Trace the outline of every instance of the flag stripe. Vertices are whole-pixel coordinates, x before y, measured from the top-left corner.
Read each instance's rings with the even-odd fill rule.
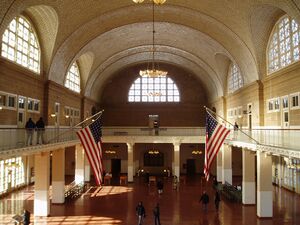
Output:
[[[93,172],[95,176],[96,182],[98,185],[99,181],[97,174],[99,174],[99,173],[95,165],[95,163],[92,156],[91,157],[90,151],[87,151],[85,145],[86,147],[85,137],[84,139],[84,134],[80,132],[77,132],[77,133],[82,144],[83,145],[87,156],[90,164],[92,168]]]
[[[205,160],[204,171],[205,177],[208,181],[209,177],[209,172],[211,165],[218,153],[220,148],[228,134],[230,133],[230,131],[216,121],[216,119],[212,117],[210,113],[207,112],[206,119],[206,143]]]
[[[103,179],[102,178],[103,169],[102,158],[102,143],[101,138],[102,134],[101,129],[102,125],[101,120],[101,116],[99,116],[94,122],[77,132],[77,134],[81,142],[84,149],[89,162],[95,177],[95,180],[97,185],[101,185]]]
[[[96,162],[100,162],[101,161],[100,156],[100,152],[99,154],[100,148],[99,150],[98,144],[96,144],[92,135],[89,127],[88,127],[86,128],[85,128],[87,132],[86,133],[89,144],[88,147],[92,153],[93,156],[96,161]],[[100,163],[96,163],[96,165],[98,173],[98,178],[101,183],[102,180],[102,176],[101,163],[99,164]]]

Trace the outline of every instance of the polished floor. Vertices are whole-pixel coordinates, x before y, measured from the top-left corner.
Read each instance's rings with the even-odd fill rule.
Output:
[[[187,179],[186,184],[182,184],[178,190],[173,190],[171,180],[166,178],[164,181],[164,190],[162,195],[158,195],[155,185],[148,186],[143,179],[136,179],[134,183],[124,186],[105,186],[102,188],[93,187],[88,188],[84,195],[74,200],[69,201],[62,205],[51,205],[51,215],[48,217],[32,217],[32,224],[57,224],[61,225],[80,224],[98,224],[105,225],[116,224],[133,225],[137,224],[137,219],[135,213],[135,207],[139,201],[143,201],[147,215],[143,224],[146,225],[154,224],[153,215],[152,211],[157,202],[160,204],[161,216],[161,225],[253,225],[263,225],[300,224],[300,196],[289,191],[274,186],[274,204],[273,209],[274,213],[274,217],[270,219],[259,219],[256,215],[256,206],[245,206],[222,199],[220,206],[219,212],[216,212],[213,202],[214,191],[211,184],[202,183],[200,178]],[[24,207],[33,212],[33,196],[34,198],[33,186],[15,192],[6,197],[1,199],[0,206],[0,224],[12,224],[11,216],[21,213]],[[200,196],[203,190],[207,190],[211,200],[208,207],[208,211],[204,212],[199,202]]]

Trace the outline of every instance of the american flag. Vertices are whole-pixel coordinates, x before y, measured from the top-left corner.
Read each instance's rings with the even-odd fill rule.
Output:
[[[230,132],[227,128],[217,122],[215,118],[208,112],[207,111],[206,120],[206,141],[205,158],[204,173],[206,180],[209,180],[210,169],[211,165],[215,158],[219,150],[225,139]]]
[[[102,135],[102,123],[101,118],[101,114],[94,122],[82,129],[77,132],[77,134],[82,144],[89,162],[94,174],[96,182],[97,185],[101,185],[102,181],[103,166],[102,161],[102,143],[101,139]]]

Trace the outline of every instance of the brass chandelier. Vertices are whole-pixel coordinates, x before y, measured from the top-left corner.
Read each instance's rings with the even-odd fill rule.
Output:
[[[153,13],[152,22],[152,61],[152,65],[151,69],[147,68],[146,70],[140,70],[139,75],[142,77],[148,77],[152,78],[165,77],[168,73],[167,71],[159,70],[160,69],[155,69],[155,57],[154,59],[155,53],[155,24],[154,15],[155,15],[154,11],[155,7],[154,4],[162,4],[167,0],[153,0],[152,7],[152,15]],[[133,0],[134,2],[139,3],[143,2],[145,0]]]
[[[156,4],[163,4],[167,1],[165,0],[154,0],[152,1]],[[133,2],[137,3],[141,3],[145,1],[143,0],[133,0]]]

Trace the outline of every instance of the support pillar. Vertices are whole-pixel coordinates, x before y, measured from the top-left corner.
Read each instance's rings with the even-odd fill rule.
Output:
[[[224,146],[223,148],[223,145],[217,155],[217,180],[218,182],[222,182],[223,178],[222,180],[222,154]]]
[[[224,145],[222,153],[222,183],[225,184],[225,182],[232,184],[232,150],[231,146],[222,144]]]
[[[50,172],[50,153],[48,152],[41,152],[43,153],[36,154],[35,157],[35,178],[34,205],[34,215],[37,216],[48,216],[50,213],[50,201],[49,194]]]
[[[128,155],[128,170],[127,172],[128,182],[133,182],[134,169],[133,158],[133,152],[134,144],[130,143],[127,143]]]
[[[178,177],[178,181],[180,177],[180,143],[173,143],[174,147],[174,175]]]
[[[65,199],[64,193],[65,191],[65,150],[63,149],[58,149],[60,150],[53,151],[52,154],[52,199],[52,203],[56,204],[60,204],[64,203]]]
[[[84,182],[84,150],[81,144],[77,144],[75,148],[75,182],[76,184]]]
[[[283,175],[283,164],[284,166],[283,162],[283,158],[280,156],[278,156],[278,167],[277,165],[278,173],[278,183],[279,187],[282,187]]]
[[[263,153],[257,152],[257,216],[260,217],[272,217],[273,215],[273,201],[272,197],[273,193],[272,186],[272,157]]]
[[[85,155],[84,160],[84,182],[90,182],[91,170],[89,162],[87,157]]]
[[[245,149],[243,149],[242,152],[243,177],[242,184],[242,203],[245,204],[255,204],[256,201],[255,196],[256,198],[255,190],[256,192],[255,185],[256,185],[255,180],[255,153]]]

